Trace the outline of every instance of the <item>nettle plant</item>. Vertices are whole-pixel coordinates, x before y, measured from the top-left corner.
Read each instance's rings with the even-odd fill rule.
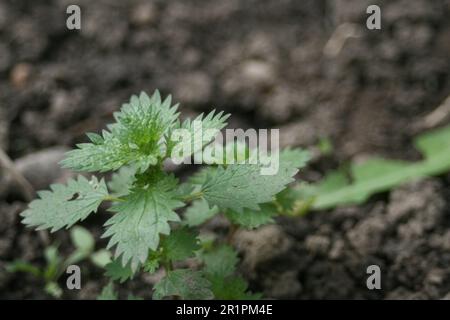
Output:
[[[163,164],[176,148],[186,150],[182,144],[195,144],[193,137],[199,134],[198,129],[193,123],[201,123],[201,149],[205,148],[214,138],[207,129],[223,129],[229,116],[213,111],[206,116],[201,115],[194,120],[179,121],[178,105],[172,106],[171,97],[162,100],[157,90],[151,97],[144,93],[133,97],[114,116],[116,122],[107,126],[101,135],[93,133],[87,134],[91,142],[78,144],[76,149],[68,152],[61,166],[80,172],[114,172],[108,185],[103,178],[79,176],[65,184],[50,185],[50,191],[38,191],[39,198],[31,202],[28,209],[22,213],[23,223],[38,230],[47,229],[54,232],[62,228],[69,228],[98,210],[102,202],[109,202],[111,215],[105,224],[104,238],[110,238],[107,249],[116,248],[113,258],[106,266],[105,275],[112,279],[100,298],[115,298],[112,281],[123,282],[134,277],[139,272],[155,273],[161,268],[165,270],[164,276],[154,287],[153,298],[158,299],[169,297],[187,299],[248,299],[261,297],[248,291],[248,286],[244,279],[236,274],[238,254],[232,247],[232,236],[238,228],[252,229],[273,222],[273,217],[280,214],[291,215],[297,213],[302,207],[287,187],[300,168],[305,165],[309,157],[307,152],[297,149],[282,150],[279,155],[279,169],[275,175],[262,175],[260,171],[262,164],[248,161],[251,150],[241,142],[224,148],[223,152],[212,156],[218,159],[231,152],[234,156],[234,163],[215,161],[219,164],[205,166],[182,183],[172,174],[165,172]],[[229,236],[209,238],[201,233],[201,226],[217,214],[222,214],[230,221]],[[176,129],[183,129],[191,135],[192,139],[179,139],[174,137]]]

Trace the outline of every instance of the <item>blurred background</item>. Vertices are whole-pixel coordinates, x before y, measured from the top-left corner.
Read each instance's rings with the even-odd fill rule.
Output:
[[[155,1],[133,0],[122,1],[104,0],[0,0],[0,147],[35,190],[47,188],[50,183],[65,181],[72,173],[59,169],[58,163],[68,148],[86,140],[84,132],[98,132],[112,120],[112,114],[134,93],[159,89],[163,95],[172,94],[184,117],[215,108],[232,113],[230,127],[249,128],[280,128],[281,145],[312,148],[325,139],[333,145],[332,153],[314,160],[301,177],[311,182],[320,179],[326,171],[351,160],[377,155],[396,159],[417,160],[419,156],[410,143],[413,136],[421,132],[449,122],[446,116],[434,121],[428,116],[450,96],[450,0],[444,0],[213,0]],[[272,298],[450,298],[450,227],[448,187],[449,175],[410,184],[374,198],[365,205],[309,214],[305,217],[280,219],[278,224],[255,231],[242,233],[237,240],[243,258],[242,273],[250,282],[252,289]],[[18,214],[27,206],[27,197],[4,163],[0,173],[0,298],[48,298],[40,280],[27,274],[6,272],[6,263],[19,259],[42,266],[44,248],[49,242],[59,241],[62,251],[72,249],[66,232],[60,231],[49,239],[21,226]],[[64,298],[95,298],[104,284],[102,270],[85,262],[82,291],[63,293]],[[140,276],[125,286],[122,291],[150,298],[152,277]],[[365,285],[366,267],[378,263],[383,271],[382,290],[368,291]],[[380,5],[382,14],[382,30],[368,30],[366,8],[372,4]],[[81,6],[81,30],[68,30],[66,9],[71,3]],[[97,238],[100,234],[104,216],[89,218],[84,224]],[[219,220],[209,226],[213,230],[223,228],[224,222]],[[386,223],[391,215],[403,216],[394,223]]]

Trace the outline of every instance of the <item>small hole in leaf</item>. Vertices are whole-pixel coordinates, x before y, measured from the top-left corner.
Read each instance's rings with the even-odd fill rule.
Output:
[[[74,193],[70,199],[67,200],[70,201],[78,199],[80,196],[80,195],[77,191],[76,193]]]

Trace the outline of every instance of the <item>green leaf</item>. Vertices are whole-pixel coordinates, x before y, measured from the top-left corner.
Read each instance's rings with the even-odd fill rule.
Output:
[[[121,283],[122,283],[129,279],[133,279],[134,273],[130,265],[130,264],[123,266],[120,260],[116,259],[106,265],[105,268],[106,270],[105,275],[109,277],[113,280],[117,280]]]
[[[92,141],[92,143],[96,144],[100,144],[103,143],[103,139],[101,135],[94,133],[88,133],[86,134],[88,138]]]
[[[192,227],[201,225],[202,224],[211,218],[219,212],[217,205],[210,209],[208,202],[203,199],[193,201],[192,205],[189,207],[187,209],[184,216],[184,223],[187,225]]]
[[[422,152],[425,157],[429,159],[435,157],[439,154],[444,153],[448,154],[450,149],[450,125],[442,128],[431,131],[420,135],[414,140],[414,144],[419,151]]]
[[[287,150],[280,153],[278,173],[271,175],[262,175],[260,171],[262,164],[240,164],[230,165],[225,168],[219,167],[216,171],[203,186],[204,197],[210,205],[216,205],[223,210],[227,208],[240,213],[246,208],[254,210],[259,210],[259,204],[266,203],[272,201],[275,195],[284,189],[290,183],[300,167],[304,166],[308,158],[308,154],[299,150]]]
[[[208,251],[212,249],[217,238],[217,236],[215,233],[209,232],[205,232],[207,233],[203,233],[199,234],[198,238],[200,243],[201,249],[199,253],[199,255],[202,250],[204,250]]]
[[[136,169],[132,166],[124,166],[119,169],[119,171],[113,174],[110,181],[108,182],[108,186],[112,193],[117,197],[123,196],[128,194],[132,186],[136,179],[135,177]]]
[[[189,119],[185,120],[182,125],[174,129],[182,129],[173,131],[170,138],[171,146],[169,147],[170,157],[178,161],[183,159],[201,150],[206,145],[213,140],[219,131],[227,125],[226,120],[229,118],[230,114],[223,115],[223,112],[216,113],[213,109],[206,117],[202,114],[193,120]],[[181,133],[186,133],[186,136],[179,134]]]
[[[312,209],[327,209],[338,206],[364,203],[371,195],[381,192],[387,191],[405,182],[429,176],[442,174],[450,170],[450,126],[423,134],[415,139],[415,144],[425,157],[423,161],[413,162],[390,160],[379,158],[371,159],[361,164],[352,164],[350,168],[350,182],[344,182],[342,178],[339,183],[330,184],[331,178],[328,174],[325,179],[329,186],[328,188],[324,188],[325,181],[311,187],[306,197],[312,199]]]
[[[338,190],[343,187],[344,187],[349,184],[349,180],[346,174],[342,171],[330,171],[332,172],[328,173],[324,179],[317,184],[317,187],[320,192],[328,192]]]
[[[62,296],[63,292],[59,285],[56,282],[52,281],[47,283],[46,284],[44,290],[50,295],[56,298],[60,298]]]
[[[249,158],[249,154],[250,150],[245,142],[238,140],[232,143],[228,143],[224,146],[220,144],[211,144],[207,146],[204,150],[203,155],[203,162],[210,164],[217,164],[226,165],[230,164],[243,163]]]
[[[260,167],[256,165],[232,165],[226,168],[219,167],[215,175],[211,176],[209,180],[203,185],[204,197],[210,205],[216,205],[221,209],[229,208],[242,213],[244,208],[248,208],[258,210],[259,208],[258,204],[271,201],[274,195],[282,190],[291,180],[274,181],[274,184],[268,184],[272,176],[262,176],[260,173]]]
[[[117,300],[118,298],[118,293],[114,290],[114,286],[113,282],[109,282],[102,290],[102,291],[98,297],[97,296],[97,300]]]
[[[310,161],[311,157],[310,153],[307,151],[301,149],[295,148],[296,149],[286,148],[280,152],[280,168],[285,167],[291,167],[299,169],[305,167],[308,162]]]
[[[184,182],[179,185],[176,191],[177,195],[177,196],[179,199],[183,199],[189,196],[194,192],[195,186],[194,186],[187,182]]]
[[[162,102],[158,91],[156,91],[150,99],[145,93],[141,93],[139,97],[132,96],[129,103],[123,105],[120,112],[114,113],[115,123],[108,125],[109,131],[104,130],[102,136],[89,134],[92,143],[84,143],[77,145],[78,149],[70,151],[66,154],[66,158],[61,163],[64,168],[69,168],[74,170],[91,172],[95,171],[104,172],[112,170],[116,170],[125,165],[135,164],[137,172],[143,172],[150,166],[157,164],[159,159],[165,157],[165,136],[176,123],[178,116],[177,105],[172,107],[170,96]]]
[[[217,171],[217,167],[213,166],[205,166],[205,167],[196,172],[191,176],[189,177],[188,182],[190,184],[194,186],[200,186],[200,187],[206,183],[210,177],[214,175]]]
[[[108,264],[112,261],[111,258],[111,254],[108,250],[104,249],[102,249],[93,253],[90,258],[92,263],[98,267],[103,268],[105,268],[107,264]]]
[[[108,194],[106,186],[103,180],[98,181],[94,176],[89,182],[84,176],[79,176],[77,180],[69,180],[67,185],[55,184],[50,186],[51,191],[43,191],[37,192],[40,198],[33,201],[29,204],[29,208],[20,214],[24,218],[22,222],[28,226],[37,227],[37,230],[51,228],[51,233],[64,227],[69,227],[77,222],[85,219],[90,213],[95,212],[103,200]]]
[[[267,203],[260,205],[261,210],[257,211],[248,209],[244,209],[241,213],[231,210],[226,210],[225,215],[231,222],[240,226],[247,229],[254,229],[267,224],[274,222],[273,217],[278,214],[274,204]]]
[[[95,243],[95,241],[93,237],[90,232],[86,229],[80,226],[75,226],[70,230],[70,234],[72,242],[77,249],[81,251],[89,253],[93,251]]]
[[[166,237],[162,240],[161,246],[163,250],[164,255],[171,261],[179,261],[193,256],[195,251],[201,248],[200,247],[199,242],[197,238],[197,233],[193,231],[186,228],[181,228],[171,232],[171,234]]]
[[[281,204],[287,209],[300,199],[306,199],[310,198],[314,200],[316,195],[330,193],[337,191],[349,185],[350,184],[349,175],[343,170],[332,170],[325,175],[322,180],[314,184],[300,183],[297,185],[285,190],[277,196],[277,201]],[[305,204],[309,203],[307,200]],[[310,201],[311,205],[313,201]]]
[[[75,264],[87,258],[93,252],[94,248],[95,242],[93,237],[88,230],[80,226],[76,226],[71,229],[70,233],[72,241],[76,249],[66,260],[64,264],[69,265]]]
[[[45,269],[43,273],[44,279],[48,282],[57,280],[57,279],[63,270],[61,270],[62,262],[62,258],[59,254],[58,249],[55,245],[51,245],[47,247],[46,247],[44,251],[44,256],[47,263]]]
[[[350,170],[351,183],[344,172],[340,171],[334,171],[325,176],[324,180],[315,185],[306,188],[304,195],[315,197],[312,206],[315,209],[326,209],[337,205],[354,204],[359,204],[364,202],[374,193],[388,190],[392,187],[406,181],[410,175],[408,163],[398,161],[394,161],[377,158],[373,158],[364,163],[351,165]]]
[[[253,294],[247,291],[248,289],[248,285],[246,281],[241,277],[237,276],[230,276],[226,277],[219,275],[208,275],[207,278],[211,283],[211,287],[213,292],[216,299],[223,300],[256,300],[261,298],[261,294]]]
[[[201,253],[200,258],[204,264],[204,270],[206,278],[211,282],[211,288],[216,299],[233,300],[252,299],[256,299],[260,297],[259,295],[253,295],[247,292],[248,286],[245,280],[241,277],[234,275],[239,260],[236,252],[232,247],[225,245],[213,249],[211,252]]]
[[[123,202],[117,203],[110,210],[116,213],[105,224],[108,228],[102,237],[111,237],[108,245],[108,249],[117,245],[115,257],[122,255],[122,264],[125,265],[131,260],[131,266],[134,271],[140,263],[144,263],[148,256],[148,249],[156,250],[159,244],[160,234],[168,235],[170,231],[169,221],[179,221],[179,217],[173,210],[182,207],[184,204],[174,198],[176,186],[176,180],[171,176],[161,175],[154,184],[150,184],[134,189],[125,197]]]
[[[322,137],[318,142],[317,147],[322,155],[323,155],[327,156],[332,154],[334,149],[334,147],[331,140],[327,137]]]
[[[58,250],[57,246],[53,245],[49,245],[49,246],[45,248],[44,252],[44,256],[46,261],[48,265],[57,265],[61,262],[61,258],[58,252]]]
[[[237,254],[233,248],[227,245],[223,245],[209,252],[201,254],[200,259],[204,262],[205,266],[204,270],[207,274],[212,275],[219,275],[224,277],[233,274],[235,271],[238,260]]]
[[[353,164],[350,169],[351,169],[351,176],[356,183],[373,179],[375,179],[381,176],[390,174],[395,173],[403,169],[408,163],[403,161],[387,160],[380,158],[374,158],[366,161],[360,164]]]
[[[11,273],[22,272],[31,274],[35,277],[40,277],[42,273],[41,274],[41,270],[37,267],[28,262],[19,260],[6,264],[6,271]]]
[[[282,215],[293,216],[300,216],[306,214],[310,209],[315,198],[314,192],[315,188],[302,182],[298,184],[284,190],[276,196],[276,200],[275,205],[276,205],[278,214]]]
[[[213,294],[211,290],[209,281],[203,277],[203,273],[199,271],[195,271],[188,269],[178,269],[173,271],[169,271],[165,277],[158,283],[154,287],[154,293],[153,298],[158,300],[165,297],[174,296],[189,300],[200,300],[211,299],[213,298]]]
[[[159,269],[160,265],[160,261],[161,257],[159,252],[151,251],[147,260],[144,264],[143,267],[144,271],[150,274],[152,274],[156,272]]]

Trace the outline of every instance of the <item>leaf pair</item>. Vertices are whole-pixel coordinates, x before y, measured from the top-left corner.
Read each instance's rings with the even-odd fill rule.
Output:
[[[185,299],[236,299],[240,300],[247,299],[255,299],[261,296],[247,292],[248,286],[244,279],[238,276],[234,275],[238,261],[237,254],[230,246],[220,246],[208,252],[199,254],[201,259],[205,265],[203,271],[196,271],[188,269],[181,269],[170,271],[167,274],[154,288],[154,299],[160,299],[170,296],[176,296]]]
[[[186,228],[181,228],[174,230],[166,237],[162,238],[158,251],[150,250],[146,260],[142,265],[144,270],[149,273],[154,273],[160,265],[162,263],[171,263],[183,260],[193,256],[198,249],[200,249],[196,233]],[[106,266],[106,275],[110,277],[113,280],[117,280],[123,282],[133,277],[137,270],[132,268],[131,263],[124,266],[120,258],[113,261]]]
[[[202,224],[220,211],[233,223],[248,229],[253,229],[265,224],[273,222],[273,217],[279,213],[273,202],[277,194],[286,188],[300,168],[304,167],[309,159],[309,153],[298,149],[287,149],[280,152],[279,157],[279,171],[273,175],[261,175],[260,171],[262,164],[239,163],[230,165],[216,167],[208,167],[191,177],[190,182],[203,193],[203,199],[195,201],[187,210],[185,216],[185,224],[195,226]]]
[[[92,143],[86,143],[78,144],[76,149],[68,152],[65,159],[61,162],[63,167],[79,171],[92,172],[96,171],[103,172],[116,170],[125,165],[134,164],[138,171],[144,172],[150,165],[156,165],[164,155],[165,134],[174,126],[178,117],[177,105],[171,107],[171,99],[170,95],[163,102],[157,90],[150,99],[147,94],[142,92],[139,97],[132,96],[129,103],[123,105],[120,112],[114,114],[116,122],[108,126],[109,131],[104,130],[101,136],[93,133],[87,134]]]
[[[130,260],[132,269],[136,270],[139,264],[143,264],[147,260],[149,250],[157,250],[159,243],[160,234],[168,235],[170,231],[169,221],[179,221],[180,219],[174,210],[185,205],[174,197],[173,190],[175,189],[176,181],[173,177],[165,175],[161,175],[158,181],[153,184],[149,184],[143,187],[134,189],[125,197],[123,202],[116,203],[110,210],[116,213],[105,223],[107,230],[102,237],[111,237],[107,248],[117,245],[115,254],[116,258],[122,255],[122,264],[126,265]]]

